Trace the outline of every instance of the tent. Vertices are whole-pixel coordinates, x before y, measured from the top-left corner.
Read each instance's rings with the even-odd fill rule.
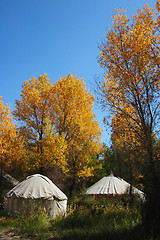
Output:
[[[87,189],[86,193],[93,196],[102,197],[107,197],[111,196],[116,197],[121,196],[125,194],[129,194],[131,185],[125,181],[121,178],[112,174],[111,175],[104,177]],[[132,187],[132,192],[133,194],[137,194],[141,199],[144,199],[144,193],[136,188],[134,187]]]
[[[65,194],[47,177],[39,174],[36,174],[29,176],[24,180],[12,189],[6,194],[5,209],[7,213],[12,215],[13,216],[26,213],[36,209],[39,208],[43,209],[50,217],[54,218],[58,215],[60,214],[65,216],[66,214],[67,202],[67,198]]]

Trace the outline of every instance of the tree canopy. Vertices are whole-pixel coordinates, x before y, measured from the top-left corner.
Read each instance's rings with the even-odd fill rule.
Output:
[[[68,177],[72,179],[73,182],[75,182],[82,177],[87,177],[92,175],[93,168],[90,164],[92,157],[100,151],[101,129],[98,121],[94,120],[95,116],[93,112],[94,97],[90,94],[84,83],[83,79],[81,79],[76,76],[70,74],[66,77],[63,77],[58,80],[53,87],[52,92],[52,103],[51,103],[53,110],[51,113],[51,118],[54,122],[54,130],[56,134],[65,136],[65,139],[67,146],[66,158],[68,166]]]
[[[26,147],[25,149],[27,158],[29,159],[26,166],[29,168],[46,169],[55,165],[57,165],[68,177],[72,178],[75,182],[82,177],[87,177],[92,175],[93,168],[91,167],[90,162],[93,156],[99,152],[101,135],[101,131],[98,121],[94,120],[95,116],[93,112],[94,97],[89,92],[85,85],[83,80],[71,74],[66,77],[62,77],[53,84],[49,81],[47,74],[45,74],[36,79],[34,77],[23,83],[21,96],[21,100],[16,100],[16,108],[13,113],[17,120],[21,121],[20,133],[25,139]]]

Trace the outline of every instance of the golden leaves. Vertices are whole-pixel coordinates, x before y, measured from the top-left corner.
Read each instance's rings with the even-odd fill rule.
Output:
[[[152,86],[157,95],[160,86],[159,77],[159,64],[160,60],[159,53],[160,49],[159,42],[159,36],[157,28],[157,21],[154,17],[155,10],[146,5],[142,10],[137,10],[137,14],[128,19],[125,13],[127,11],[120,9],[117,12],[113,17],[113,26],[107,31],[105,39],[99,47],[101,51],[99,59],[100,66],[106,70],[105,79],[101,87],[104,98],[102,101],[103,106],[107,100],[112,110],[116,105],[116,109],[122,109],[127,104],[133,106],[135,102],[152,102]]]
[[[1,101],[2,97],[0,97],[0,168],[4,168],[5,170],[13,167],[20,162],[22,162],[22,147],[23,143],[22,139],[18,137],[17,131],[17,127],[16,126],[13,122],[13,118],[11,116],[10,109],[11,108],[6,105],[5,106],[2,100]]]
[[[121,10],[117,10],[116,14],[113,16],[112,27],[109,28],[105,36],[105,39],[100,46],[100,50],[99,65],[105,70],[104,75],[104,80],[102,84],[100,82],[102,97],[102,106],[109,106],[113,116],[112,121],[112,137],[114,146],[120,149],[123,149],[123,153],[128,153],[128,159],[133,163],[146,158],[147,153],[149,153],[152,144],[150,144],[153,138],[153,131],[158,122],[159,106],[159,88],[160,84],[159,73],[159,66],[160,58],[159,54],[160,50],[159,25],[159,19],[158,15],[155,15],[155,10],[146,5],[128,20],[126,15],[126,11]],[[156,6],[158,12],[159,1],[158,0]],[[136,157],[137,153],[139,153],[137,161]],[[137,164],[132,164],[133,168]],[[150,160],[152,162],[152,156]]]
[[[98,121],[93,120],[95,116],[92,111],[93,110],[94,98],[89,92],[86,88],[84,81],[76,76],[69,74],[66,78],[66,76],[59,79],[54,86],[52,92],[52,106],[53,108],[52,117],[55,121],[55,129],[59,135],[64,134],[67,145],[68,152],[66,154],[66,158],[68,165],[68,175],[71,177],[76,176],[77,179],[83,176],[89,176],[91,173],[91,168],[87,167],[87,165],[91,158],[94,154],[99,152],[100,141],[101,135],[101,130]]]
[[[78,178],[85,175],[87,176],[91,175],[92,168],[88,166],[93,155],[99,152],[100,141],[101,137],[101,131],[98,121],[94,120],[95,115],[93,112],[94,96],[91,95],[85,85],[84,81],[76,76],[69,74],[68,76],[62,77],[53,85],[49,80],[46,74],[45,74],[36,79],[34,77],[24,82],[22,89],[21,100],[16,100],[16,110],[14,111],[14,115],[19,120],[23,122],[23,127],[21,127],[21,133],[27,143],[26,145],[25,152],[27,160],[26,168],[48,168],[56,164],[64,173],[73,177],[72,174]]]

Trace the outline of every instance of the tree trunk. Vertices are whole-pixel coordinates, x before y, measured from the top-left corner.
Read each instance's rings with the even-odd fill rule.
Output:
[[[43,174],[44,174],[45,170],[43,164],[43,142],[42,144],[43,137],[43,133],[42,128],[39,135],[39,146],[40,160],[40,173]]]
[[[147,135],[146,133],[146,150],[147,150],[145,176],[145,193],[147,194],[147,198],[145,210],[145,220],[144,218],[145,225],[147,230],[149,230],[151,235],[152,235],[153,239],[156,239],[160,234],[159,224],[160,220],[160,210],[159,212],[160,206],[160,196],[159,192],[160,186],[160,178],[156,170],[156,162],[154,161],[153,154],[153,141],[152,134],[151,132]]]

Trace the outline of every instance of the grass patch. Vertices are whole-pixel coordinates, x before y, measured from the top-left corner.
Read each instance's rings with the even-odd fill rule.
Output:
[[[51,219],[49,219],[47,215],[43,212],[38,211],[37,213],[31,212],[30,215],[26,216],[23,216],[15,218],[6,217],[2,216],[2,212],[1,214],[0,221],[0,230],[4,230],[7,232],[12,232],[19,235],[33,239],[41,239],[41,240],[45,239],[49,239],[53,236],[54,236],[56,240],[56,233],[55,235],[53,229],[51,229],[52,225],[52,223]]]
[[[103,239],[111,240],[116,239],[143,239],[143,234],[141,226],[141,218],[139,209],[136,207],[129,208],[128,206],[125,206],[121,203],[110,203],[106,204],[106,202],[98,202],[92,199],[85,199],[85,201],[75,203],[70,205],[70,213],[66,219],[62,219],[61,221],[57,222],[57,227],[59,231],[63,229],[63,239],[78,239],[76,240],[83,239],[89,240]]]
[[[31,239],[35,239],[70,240],[74,239],[79,240],[83,239],[90,240],[104,239],[111,240],[124,240],[145,239],[144,237],[143,230],[141,224],[141,217],[140,213],[139,206],[130,207],[122,203],[100,202],[82,195],[80,198],[75,198],[73,201],[68,203],[68,212],[66,218],[58,217],[53,220],[49,219],[47,215],[43,212],[39,213],[32,212],[29,217],[23,216],[15,219],[6,217],[1,213],[0,222],[0,229],[4,229],[8,231],[11,231],[20,235],[30,237]]]

